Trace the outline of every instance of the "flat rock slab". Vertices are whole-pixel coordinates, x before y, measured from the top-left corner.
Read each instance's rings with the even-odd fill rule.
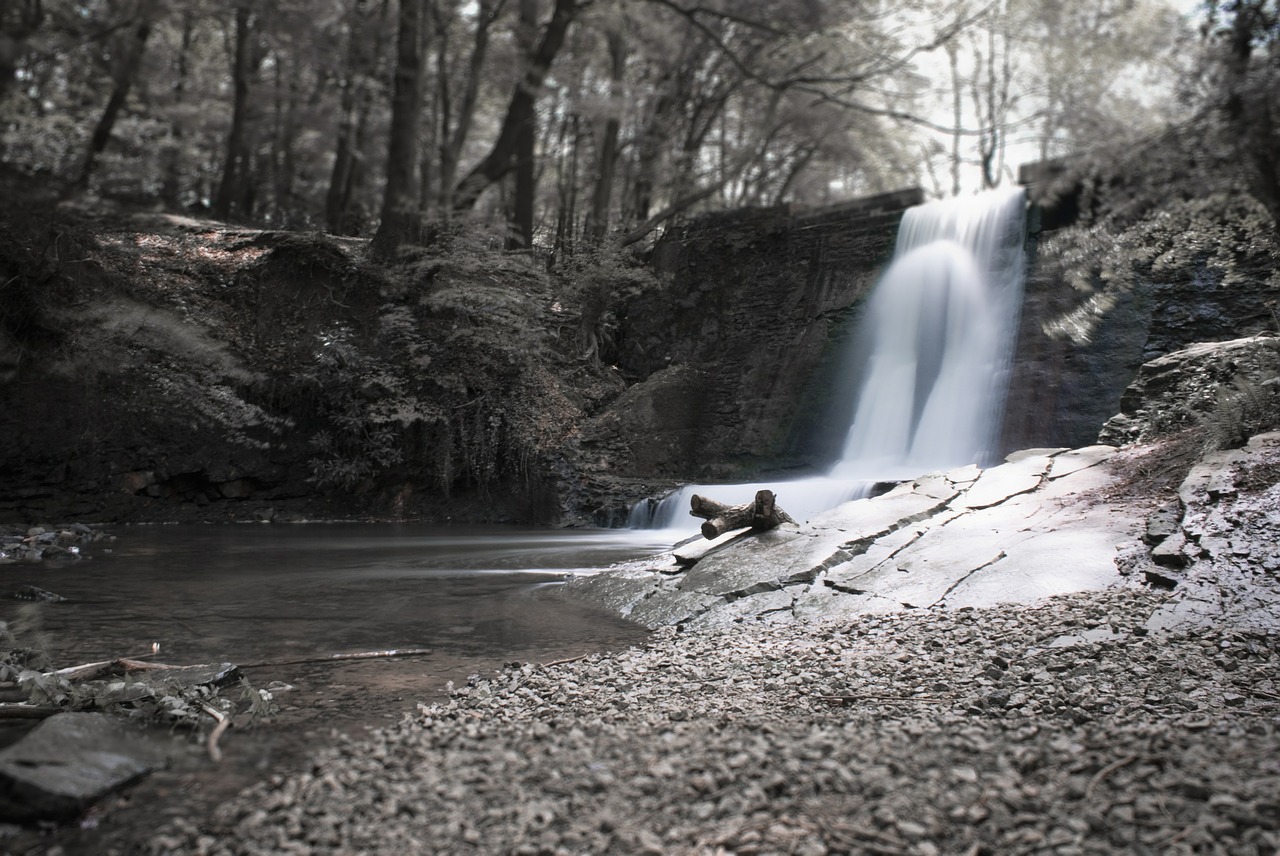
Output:
[[[0,752],[0,817],[7,821],[25,823],[41,820],[64,820],[73,818],[104,796],[164,765],[166,760],[165,751],[128,724],[103,714],[67,712],[50,717],[17,743]]]
[[[1152,615],[1147,627],[1151,631],[1185,631],[1196,628],[1235,628],[1252,633],[1274,634],[1280,630],[1280,504],[1280,431],[1253,436],[1245,448],[1216,452],[1204,457],[1187,475],[1178,492],[1186,508],[1178,532],[1173,532],[1153,552],[1154,560],[1168,563],[1160,572],[1176,569],[1169,577],[1179,583],[1169,601]]]
[[[572,577],[564,583],[560,590],[560,594],[597,605],[624,618],[631,618],[633,609],[642,602],[658,593],[663,586],[663,578],[652,568],[617,567],[600,574]],[[660,571],[665,573],[675,566],[668,553]]]
[[[800,528],[786,526],[744,539],[727,549],[706,558],[693,567],[679,584],[680,590],[713,595],[732,600],[793,584],[810,582],[827,568],[851,559],[864,552],[877,540],[917,521],[926,519],[942,510],[953,491],[941,498],[924,493],[914,493],[909,485],[872,500],[859,500],[841,505],[834,511],[818,516],[810,525]],[[939,494],[938,486],[931,481],[926,488]]]
[[[983,606],[1012,601],[1033,602],[1048,596],[1117,585],[1121,578],[1115,559],[1122,549],[1138,543],[1147,521],[1136,510],[1105,500],[1117,477],[1111,461],[1117,449],[1099,444],[1078,450],[1038,449],[1011,454],[1004,464],[985,470],[972,467],[922,476],[879,496],[847,502],[813,517],[808,523],[723,540],[682,545],[680,565],[674,568],[671,554],[566,585],[566,594],[592,601],[651,628],[677,624],[697,627],[757,620],[769,622],[810,621],[916,608]]]
[[[1070,450],[1057,455],[1053,459],[1048,475],[1051,480],[1055,480],[1070,475],[1083,469],[1095,466],[1111,459],[1118,451],[1116,447],[1102,444],[1074,450]]]
[[[1024,457],[1014,457],[1013,461],[983,471],[977,480],[957,503],[960,508],[979,509],[997,505],[1016,495],[1033,491],[1040,485],[1048,471],[1052,458],[1046,454],[1031,454]]]

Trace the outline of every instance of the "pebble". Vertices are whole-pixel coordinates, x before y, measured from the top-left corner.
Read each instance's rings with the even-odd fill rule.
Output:
[[[919,610],[819,625],[748,624],[712,631],[659,630],[637,648],[546,667],[514,663],[455,688],[450,698],[362,740],[345,739],[318,756],[312,770],[252,787],[205,822],[160,829],[144,851],[155,854],[257,854],[310,851],[384,853],[414,852],[428,841],[432,853],[683,854],[1051,852],[1055,853],[1192,852],[1202,840],[1218,853],[1273,854],[1280,846],[1280,698],[1271,690],[1280,666],[1280,635],[1232,630],[1130,633],[1053,648],[1048,644],[1089,621],[1141,627],[1169,595],[1144,588],[1117,588],[979,611]],[[1188,713],[1189,687],[1199,691]],[[1236,670],[1222,668],[1223,651]]]

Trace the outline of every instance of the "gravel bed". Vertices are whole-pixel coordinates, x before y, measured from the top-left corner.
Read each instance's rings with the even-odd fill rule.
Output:
[[[1164,597],[1136,588],[1062,596],[1034,606],[908,612],[815,626],[758,624],[714,632],[657,631],[642,647],[553,665],[510,664],[389,728],[323,751],[309,770],[254,786],[202,827],[184,821],[161,831],[149,843],[148,852],[209,854],[306,853],[996,854],[1167,853],[1274,854],[1280,846],[1280,683],[1276,635],[1227,631],[1148,633],[1145,623]]]

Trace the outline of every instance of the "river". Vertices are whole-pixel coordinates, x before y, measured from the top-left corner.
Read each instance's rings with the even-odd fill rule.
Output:
[[[250,663],[387,649],[430,648],[441,658],[542,657],[567,645],[606,646],[635,639],[636,629],[625,623],[543,595],[569,574],[592,573],[612,563],[671,547],[660,532],[617,530],[524,530],[504,528],[446,528],[391,524],[245,525],[127,527],[115,530],[117,540],[85,547],[89,558],[76,562],[5,568],[6,584],[31,584],[68,598],[64,603],[34,605],[5,602],[0,616],[18,626],[37,621],[55,660],[67,663],[149,654],[158,643],[162,661],[180,663],[231,662]]]

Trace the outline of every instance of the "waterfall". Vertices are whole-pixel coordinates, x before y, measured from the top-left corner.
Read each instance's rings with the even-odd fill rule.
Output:
[[[632,510],[631,527],[669,528],[685,520],[693,493],[709,493],[724,502],[745,502],[766,486],[779,494],[779,504],[800,520],[866,493],[874,482],[904,480],[928,472],[975,463],[986,466],[996,452],[1021,303],[1024,272],[1025,192],[1020,188],[925,204],[909,209],[902,219],[892,261],[868,299],[843,369],[856,380],[857,395],[842,452],[824,475],[781,483],[687,486],[657,503],[645,500]]]
[[[859,393],[841,457],[830,473],[838,477],[887,477],[897,473],[917,475],[924,471],[971,463],[985,464],[996,449],[1021,301],[1024,272],[1025,194],[1020,188],[917,206],[907,211],[900,228],[894,258],[869,299],[850,358],[860,373]]]

